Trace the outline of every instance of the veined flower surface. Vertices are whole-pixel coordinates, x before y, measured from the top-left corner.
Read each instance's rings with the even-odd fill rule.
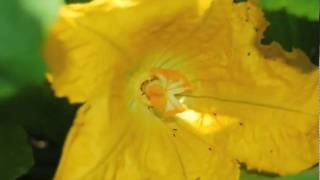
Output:
[[[317,163],[317,83],[318,73],[304,53],[299,50],[288,52],[284,51],[279,44],[261,45],[262,35],[267,25],[262,13],[253,0],[234,4],[231,0],[139,0],[135,1],[107,0],[98,0],[87,4],[67,5],[61,9],[60,16],[49,36],[46,48],[46,57],[50,71],[48,76],[57,95],[69,97],[70,101],[83,104],[68,135],[55,179],[60,180],[138,179],[186,179],[233,180],[239,178],[239,164],[244,163],[248,168],[285,175],[299,172]]]

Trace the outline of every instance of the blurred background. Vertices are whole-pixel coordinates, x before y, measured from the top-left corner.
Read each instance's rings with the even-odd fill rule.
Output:
[[[64,99],[55,98],[49,84],[45,79],[46,66],[42,56],[42,47],[49,28],[57,16],[58,10],[62,5],[70,3],[84,3],[89,0],[1,0],[0,5],[0,180],[49,180],[53,177],[59,158],[64,139],[79,105],[71,105]],[[300,48],[311,58],[313,63],[318,65],[319,47],[319,0],[258,0],[270,24],[265,34],[265,38],[262,43],[267,44],[273,41],[278,41],[285,49]],[[294,176],[284,177],[242,170],[241,179],[246,180],[318,180],[318,166],[313,168]],[[237,4],[245,0],[235,0]]]

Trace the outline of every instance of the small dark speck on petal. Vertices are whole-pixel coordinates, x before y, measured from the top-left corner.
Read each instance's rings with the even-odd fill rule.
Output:
[[[249,52],[248,51],[247,56],[250,56],[252,54]]]
[[[243,126],[243,123],[241,122],[238,124],[241,126]]]
[[[273,153],[273,150],[270,150],[270,153]]]
[[[75,123],[73,126],[77,128],[81,128],[86,124],[83,122],[78,122],[80,123]]]
[[[258,32],[260,30],[257,28],[255,28],[255,31]]]
[[[210,151],[212,151],[212,148],[210,147],[207,149]]]
[[[92,106],[88,105],[84,108],[83,113],[88,113],[86,112],[90,111],[91,107]]]
[[[200,180],[200,177],[198,177],[194,180]]]

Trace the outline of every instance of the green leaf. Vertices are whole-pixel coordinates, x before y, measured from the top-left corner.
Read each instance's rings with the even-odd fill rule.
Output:
[[[260,3],[263,8],[264,9],[270,11],[276,11],[284,9],[287,13],[298,17],[305,18],[306,18],[312,21],[318,21],[319,19],[319,0],[269,0],[259,0]]]
[[[23,128],[19,126],[12,124],[1,122],[0,123],[0,180],[13,180],[22,175],[26,173],[31,167],[33,163],[33,159],[32,150],[27,142],[27,138]]]
[[[279,42],[286,50],[290,51],[294,48],[298,48],[303,50],[310,58],[314,64],[318,64],[318,57],[319,51],[318,47],[319,41],[319,22],[312,22],[305,19],[294,16],[287,13],[283,10],[279,11],[265,11],[265,15],[267,19],[270,23],[270,25],[264,34],[266,38],[263,41],[264,44],[268,44],[273,41]]]
[[[2,119],[6,119],[6,121],[14,122],[22,125],[26,130],[33,145],[33,150],[35,162],[31,170],[25,175],[19,178],[20,180],[41,179],[51,179],[56,169],[60,156],[60,152],[67,133],[72,123],[76,111],[78,107],[74,105],[72,106],[68,103],[66,99],[59,99],[55,97],[49,85],[42,87],[31,87],[25,88],[12,97],[8,98],[4,101],[0,102],[0,112]],[[36,144],[40,141],[44,142],[47,144],[41,147]],[[2,180],[1,176],[0,180]]]
[[[299,174],[290,176],[276,177],[274,175],[274,177],[261,174],[254,172],[249,172],[245,170],[242,170],[241,173],[240,180],[317,180],[318,178],[319,168],[318,166],[311,169],[305,171]]]
[[[0,73],[1,81],[9,82],[13,88],[18,88],[30,85],[36,85],[44,82],[45,65],[42,56],[42,48],[43,42],[47,33],[48,27],[56,17],[58,12],[58,7],[62,4],[62,0],[9,0],[1,2],[0,11],[0,38],[2,43],[0,43]],[[0,89],[3,87],[0,83]]]
[[[15,122],[21,124],[30,134],[40,136],[49,139],[57,144],[61,145],[63,142],[66,134],[72,122],[77,106],[72,106],[68,103],[66,99],[59,99],[54,96],[52,90],[47,86],[42,87],[33,87],[25,88],[14,96],[0,103],[0,114],[11,122]]]
[[[16,93],[16,89],[14,85],[10,82],[5,79],[1,79],[0,77],[0,97],[7,97],[11,96]]]

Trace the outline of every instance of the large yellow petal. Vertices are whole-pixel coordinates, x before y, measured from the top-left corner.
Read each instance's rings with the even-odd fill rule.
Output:
[[[53,28],[49,36],[45,51],[45,55],[49,65],[49,78],[55,91],[58,96],[67,96],[73,102],[82,102],[92,95],[96,89],[106,83],[106,77],[114,62],[120,63],[129,64],[140,58],[138,50],[150,48],[146,44],[142,46],[131,46],[132,39],[139,38],[144,38],[142,28],[149,24],[156,24],[160,28],[177,19],[180,15],[197,16],[200,11],[198,8],[198,0],[152,1],[130,1],[112,0],[110,1],[93,1],[92,3],[81,5],[72,5],[64,6],[60,12],[60,16]],[[206,5],[201,5],[202,12]],[[157,29],[149,29],[153,31],[157,31]]]
[[[68,96],[74,103],[91,99],[78,114],[77,120],[68,137],[56,179],[106,179],[115,176],[119,179],[141,179],[145,178],[160,179],[177,179],[202,177],[206,179],[235,179],[239,176],[236,160],[246,163],[251,168],[282,174],[294,173],[311,166],[317,161],[316,148],[316,98],[317,74],[306,56],[299,49],[287,54],[278,44],[261,47],[260,42],[266,23],[261,12],[252,1],[247,3],[233,4],[231,0],[214,0],[207,12],[207,2],[198,7],[193,1],[144,1],[137,4],[114,5],[99,1],[89,6],[69,6],[62,10],[61,17],[54,29],[48,44],[48,60],[51,70],[51,80],[58,96]],[[124,93],[118,90],[119,83],[109,83],[119,80],[125,81],[136,66],[145,66],[145,70],[157,65],[181,71],[196,85],[194,93],[185,101],[189,108],[208,113],[218,119],[208,127],[196,123],[188,122],[191,130],[183,126],[160,121],[144,107],[134,106],[132,115],[126,106],[128,98],[122,94],[131,94],[134,90]],[[126,100],[108,99],[110,95],[124,97]],[[211,147],[218,152],[210,158]],[[124,71],[127,77],[117,76]],[[230,118],[236,121],[228,124]],[[173,135],[173,129],[180,129]],[[106,92],[113,92],[105,96]]]
[[[190,61],[180,62],[181,66],[191,66],[195,77],[194,82],[199,84],[198,89],[186,99],[186,103],[193,109],[210,112],[218,116],[227,116],[238,119],[238,123],[226,129],[221,141],[227,143],[232,156],[247,165],[250,169],[254,169],[277,173],[282,175],[296,173],[317,163],[317,141],[318,137],[317,132],[317,94],[318,73],[316,68],[302,51],[296,49],[291,52],[286,52],[276,43],[264,46],[260,42],[266,23],[261,12],[252,1],[244,3],[235,4],[228,0],[220,1],[214,1],[208,13],[209,18],[191,38],[177,48]]]
[[[171,121],[166,122],[158,118],[146,108],[138,105],[133,109],[128,108],[127,103],[119,103],[123,100],[120,96],[111,98],[111,94],[106,94],[98,95],[93,99],[89,100],[80,110],[68,136],[58,170],[55,177],[56,180],[96,180],[103,179],[107,180],[111,179],[120,180],[162,179],[177,180],[181,179],[236,180],[239,176],[239,170],[237,162],[227,156],[224,146],[211,145],[188,130]]]

